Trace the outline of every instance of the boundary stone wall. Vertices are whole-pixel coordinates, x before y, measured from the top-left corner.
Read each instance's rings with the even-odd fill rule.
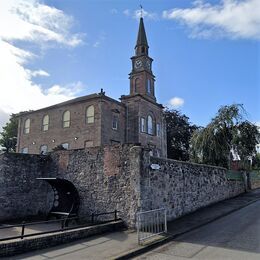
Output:
[[[167,209],[168,220],[172,220],[197,209],[222,200],[236,196],[246,191],[244,181],[228,180],[226,176],[226,169],[222,168],[153,157],[149,156],[149,151],[137,145],[119,145],[97,147],[75,150],[56,151],[47,156],[20,154],[5,154],[0,156],[0,221],[22,218],[32,215],[47,214],[52,205],[53,195],[51,188],[43,181],[36,180],[37,177],[55,177],[67,179],[73,183],[79,192],[80,200],[79,217],[88,217],[93,213],[99,213],[117,210],[120,216],[129,227],[135,227],[136,212],[143,210],[149,210],[163,207]],[[153,171],[150,164],[158,164],[161,168]]]
[[[46,157],[22,154],[9,154],[5,153],[5,154],[0,155],[0,221],[23,218],[36,215],[44,215],[49,209],[50,202],[49,202],[51,190],[47,184],[35,179],[38,177],[46,177],[44,173],[44,168]]]
[[[166,208],[168,220],[171,220],[216,202],[233,197],[245,192],[244,182],[240,181],[228,181],[226,175],[226,169],[212,166],[190,163],[168,159],[164,159],[152,157],[146,152],[143,158],[143,171],[141,174],[141,206],[142,210],[148,210],[158,208]],[[152,164],[158,164],[161,168],[157,170],[152,170],[149,166]]]

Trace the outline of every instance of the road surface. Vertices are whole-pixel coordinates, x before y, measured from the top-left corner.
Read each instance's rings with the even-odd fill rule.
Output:
[[[165,245],[155,249],[146,254],[135,258],[141,260],[145,259],[176,260],[190,259],[217,260],[248,260],[255,259],[260,260],[260,201],[258,201],[229,215],[200,228],[185,234],[177,238],[173,241]]]

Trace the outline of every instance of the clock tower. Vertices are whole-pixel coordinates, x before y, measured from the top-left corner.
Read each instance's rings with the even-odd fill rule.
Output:
[[[136,44],[135,49],[135,55],[131,58],[132,62],[132,70],[129,75],[130,83],[130,95],[140,94],[156,102],[154,87],[155,77],[152,72],[152,63],[153,59],[149,57],[148,52],[149,48],[143,21],[143,19],[141,16]]]
[[[130,83],[130,93],[127,95],[122,95],[121,100],[126,109],[125,118],[126,125],[125,136],[126,143],[138,143],[150,150],[154,156],[167,157],[166,126],[163,114],[163,106],[157,103],[155,96],[155,90],[154,86],[155,78],[152,71],[152,65],[153,59],[149,57],[149,49],[143,19],[141,16],[140,20],[138,34],[135,49],[135,53],[133,57],[131,57],[132,65],[132,69],[129,75]]]

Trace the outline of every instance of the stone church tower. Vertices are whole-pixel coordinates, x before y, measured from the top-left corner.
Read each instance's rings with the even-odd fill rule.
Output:
[[[152,65],[153,59],[149,55],[149,48],[144,25],[143,19],[141,16],[140,20],[137,40],[135,48],[135,55],[131,58],[132,62],[132,70],[129,75],[130,83],[130,94],[126,96],[121,96],[121,100],[126,106],[126,143],[141,143],[142,145],[150,148],[155,156],[167,157],[166,132],[165,122],[163,118],[163,105],[156,103],[155,90],[155,77],[152,71]]]
[[[36,154],[45,154],[60,146],[69,150],[108,145],[130,143],[139,144],[150,149],[154,156],[167,157],[166,132],[165,123],[163,117],[163,106],[156,102],[155,91],[155,77],[152,71],[152,65],[153,59],[149,57],[149,48],[144,26],[143,19],[141,17],[135,50],[135,55],[131,58],[132,62],[132,69],[129,75],[130,83],[130,91],[129,95],[121,96],[121,102],[105,95],[105,92],[96,93],[80,97],[34,111],[23,113],[19,116],[18,138],[17,145],[17,152]]]

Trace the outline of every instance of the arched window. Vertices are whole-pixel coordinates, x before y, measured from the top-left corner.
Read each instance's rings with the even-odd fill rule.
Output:
[[[157,123],[156,126],[156,135],[159,136],[161,135],[161,128],[159,123]]]
[[[145,126],[146,121],[145,123],[145,118],[141,117],[140,120],[140,132],[145,133],[146,129],[146,124]]]
[[[25,120],[24,127],[24,133],[27,134],[30,132],[30,119],[29,118]]]
[[[49,125],[49,117],[50,116],[46,115],[43,117],[42,124],[42,130],[44,131],[48,131]]]
[[[46,145],[41,145],[40,148],[40,154],[46,154],[48,151],[48,146]]]
[[[138,93],[140,85],[140,79],[138,78],[135,79],[134,92],[137,93]]]
[[[65,128],[70,127],[70,111],[65,111],[63,114],[63,127]]]
[[[88,107],[86,111],[86,122],[89,123],[94,123],[94,106],[92,105]]]
[[[147,120],[147,130],[148,134],[152,134],[151,135],[154,133],[153,124],[153,119],[151,115],[148,115]]]
[[[112,129],[114,130],[118,130],[118,123],[119,119],[117,115],[113,115],[112,122]]]
[[[151,80],[149,79],[147,79],[147,86],[146,84],[147,89],[147,93],[152,94]]]

